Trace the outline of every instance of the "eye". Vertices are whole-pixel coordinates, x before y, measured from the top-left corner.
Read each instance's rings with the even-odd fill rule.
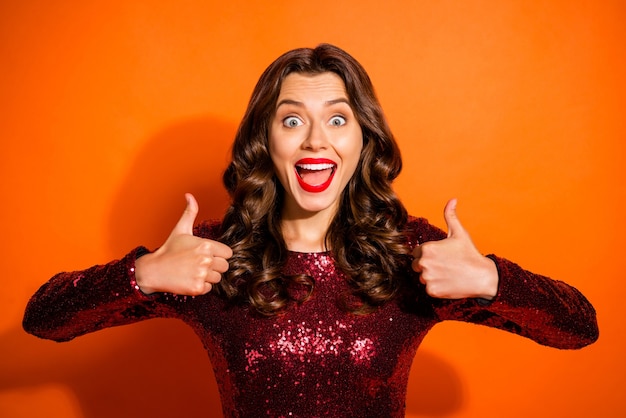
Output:
[[[286,127],[290,128],[294,128],[303,125],[302,121],[298,118],[294,116],[286,117],[283,121],[283,125]]]
[[[346,119],[342,116],[335,116],[331,118],[329,123],[330,123],[331,126],[336,126],[336,127],[345,125],[346,123]]]

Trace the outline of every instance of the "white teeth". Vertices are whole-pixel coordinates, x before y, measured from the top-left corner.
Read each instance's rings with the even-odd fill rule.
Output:
[[[297,167],[301,169],[316,171],[321,170],[329,169],[334,167],[334,165],[332,164],[327,163],[323,163],[321,164],[298,164]]]

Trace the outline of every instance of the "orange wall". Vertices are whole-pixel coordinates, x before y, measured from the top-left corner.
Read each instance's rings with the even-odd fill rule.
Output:
[[[441,212],[448,197],[459,197],[459,216],[483,252],[496,252],[532,270],[565,280],[581,289],[597,307],[601,331],[599,343],[580,351],[563,352],[503,332],[464,324],[439,324],[426,339],[412,370],[407,411],[409,417],[611,417],[624,416],[626,336],[618,297],[626,291],[623,269],[625,188],[624,184],[626,84],[626,8],[623,1],[582,2],[562,1],[404,1],[385,6],[379,1],[252,2],[238,1],[66,1],[21,0],[0,4],[0,176],[2,241],[0,311],[0,417],[214,416],[220,409],[210,363],[191,330],[176,321],[157,320],[92,334],[62,345],[25,335],[19,322],[28,297],[56,271],[83,268],[121,256],[137,244],[156,246],[165,238],[184,205],[183,192],[195,192],[204,218],[221,216],[226,200],[219,181],[229,143],[258,75],[279,54],[294,47],[332,42],[347,49],[368,68],[404,154],[405,169],[396,187],[411,212],[444,226]]]

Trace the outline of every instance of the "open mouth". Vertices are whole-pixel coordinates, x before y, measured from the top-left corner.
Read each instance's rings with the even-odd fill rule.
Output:
[[[325,159],[304,159],[297,162],[295,166],[298,181],[301,187],[306,191],[316,193],[326,190],[330,185],[334,176],[337,166],[333,161]]]

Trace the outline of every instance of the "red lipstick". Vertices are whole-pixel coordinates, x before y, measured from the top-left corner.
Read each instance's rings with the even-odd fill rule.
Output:
[[[325,191],[331,185],[336,169],[336,164],[333,160],[318,158],[304,158],[297,162],[294,169],[299,183],[303,190],[312,193],[317,193]],[[312,173],[325,171],[330,169],[330,172],[327,179],[321,183],[315,184],[307,183],[303,177],[304,172]]]

